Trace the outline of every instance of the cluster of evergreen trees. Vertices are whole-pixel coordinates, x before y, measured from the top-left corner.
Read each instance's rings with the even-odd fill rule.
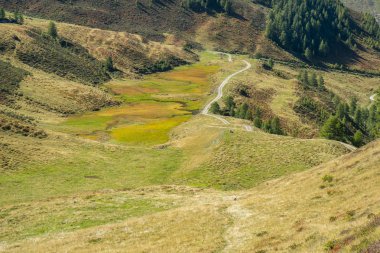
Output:
[[[366,13],[363,17],[362,28],[368,33],[373,36],[377,39],[380,40],[380,27],[375,18],[370,14]]]
[[[373,37],[367,37],[366,39],[366,43],[370,46],[374,48],[379,50],[380,48],[380,27],[375,18],[370,14],[366,13],[365,15],[364,13],[363,20],[361,26],[364,31],[368,33],[368,34]]]
[[[324,80],[322,75],[321,75],[317,77],[316,73],[314,72],[313,71],[310,75],[307,70],[304,70],[299,73],[298,78],[299,82],[303,85],[304,88],[316,88],[322,91],[325,90]]]
[[[231,2],[230,0],[184,0],[184,5],[188,8],[194,11],[200,12],[207,11],[207,12],[211,11],[224,12],[230,15],[231,14],[233,13]]]
[[[352,98],[350,104],[348,104],[337,99],[336,98],[334,103],[336,106],[335,114],[331,115],[324,124],[320,132],[321,136],[327,138],[341,141],[350,142],[356,146],[360,146],[369,141],[379,137],[380,131],[380,108],[374,104],[369,108],[359,106],[356,99]]]
[[[274,134],[283,135],[284,133],[281,127],[280,120],[278,117],[270,118],[266,120],[263,120],[262,111],[257,107],[253,110],[250,109],[247,103],[243,103],[239,106],[237,106],[232,96],[227,96],[224,101],[225,107],[221,108],[219,104],[215,101],[211,106],[210,111],[215,114],[219,114],[227,116],[230,116],[243,119],[252,120],[254,123],[255,127],[260,128],[269,133]]]
[[[326,56],[329,52],[338,42],[343,41],[351,45],[354,43],[350,31],[350,20],[346,9],[339,1],[333,0],[277,0],[273,2],[273,8],[268,16],[267,28],[266,33],[268,37],[280,45],[285,49],[304,54],[305,57],[310,60],[316,55],[321,56]]]
[[[7,18],[5,11],[3,8],[0,8],[0,21],[8,20],[8,21],[20,24],[23,24],[24,22],[24,18],[22,14],[17,11],[13,14],[13,17],[9,17]]]
[[[356,98],[352,98],[350,103],[346,103],[332,92],[326,89],[323,77],[316,74],[315,72],[310,74],[307,70],[302,70],[298,76],[299,83],[304,88],[304,95],[299,99],[293,109],[321,126],[320,136],[327,138],[350,143],[357,146],[360,146],[380,136],[380,105],[373,104],[369,109],[366,107],[360,107]],[[315,100],[312,94],[319,97]]]

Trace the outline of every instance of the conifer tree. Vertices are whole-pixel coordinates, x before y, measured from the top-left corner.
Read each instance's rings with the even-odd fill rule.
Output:
[[[0,10],[0,20],[5,19],[6,16],[5,11],[2,7]]]
[[[271,130],[270,132],[274,134],[278,134],[278,135],[282,134],[281,126],[280,123],[280,119],[277,117],[275,117],[271,122],[271,127],[270,125]]]
[[[17,23],[18,22],[19,12],[17,11],[15,11],[13,15],[13,20]]]
[[[254,120],[254,123],[255,127],[260,128],[262,127],[262,122],[261,117],[257,116],[256,116]]]
[[[320,135],[325,138],[330,139],[339,140],[343,140],[344,130],[343,124],[340,121],[337,116],[330,116],[330,118],[325,122],[320,131]]]
[[[358,147],[362,145],[363,139],[363,135],[361,131],[359,130],[357,130],[354,135],[353,138],[352,142],[353,142],[354,145]]]
[[[219,104],[217,102],[213,102],[215,103],[212,103],[210,109],[211,113],[216,114],[220,114],[221,111],[220,108]]]
[[[342,119],[346,116],[344,106],[342,103],[339,103],[339,104],[336,111],[337,111],[336,114],[339,119]]]
[[[352,96],[350,103],[350,114],[353,115],[354,115],[355,112],[357,107],[357,98],[353,97]]]
[[[324,80],[322,76],[319,76],[318,81],[318,86],[319,90],[324,90],[325,89]]]
[[[225,100],[226,109],[227,113],[231,116],[234,116],[235,114],[235,109],[236,105],[234,101],[232,96],[227,96]]]
[[[314,72],[313,72],[310,77],[310,82],[309,80],[310,85],[316,87],[318,86],[318,82],[316,73]]]
[[[48,33],[52,38],[56,39],[58,36],[58,31],[55,23],[51,21],[49,24],[48,29]]]
[[[224,7],[224,11],[229,15],[233,14],[232,13],[232,6],[230,0],[226,0],[225,3]]]
[[[361,109],[357,107],[354,114],[354,119],[355,123],[359,125],[360,126],[362,122],[362,113]]]
[[[110,72],[114,71],[114,67],[112,57],[110,56],[108,57],[107,57],[105,65],[106,69]]]
[[[270,69],[273,69],[274,65],[274,62],[272,58],[270,58],[268,62],[268,67],[269,65]]]
[[[19,14],[18,16],[17,23],[20,24],[24,24],[24,18],[22,14]]]
[[[313,56],[312,51],[308,48],[307,47],[304,53],[304,54],[306,58],[306,59],[311,60],[312,60]]]

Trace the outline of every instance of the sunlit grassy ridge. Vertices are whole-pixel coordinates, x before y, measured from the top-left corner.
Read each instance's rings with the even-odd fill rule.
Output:
[[[291,137],[267,134],[257,129],[250,133],[241,128],[224,128],[213,124],[217,123],[209,120],[199,117],[177,128],[174,133],[182,137],[174,143],[182,149],[186,158],[179,169],[174,172],[171,177],[172,181],[178,184],[185,184],[198,187],[208,187],[224,190],[233,190],[250,188],[268,180],[308,169],[347,152],[346,148],[339,143],[318,139],[303,140]],[[180,133],[188,133],[184,135]]]

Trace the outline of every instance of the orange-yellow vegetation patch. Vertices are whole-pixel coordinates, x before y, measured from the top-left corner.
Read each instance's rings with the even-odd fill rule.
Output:
[[[134,144],[158,144],[167,142],[169,139],[169,133],[171,129],[186,121],[190,118],[190,115],[186,115],[184,116],[180,116],[152,121],[146,124],[121,126],[113,129],[111,132],[112,139],[120,142],[124,142]]]

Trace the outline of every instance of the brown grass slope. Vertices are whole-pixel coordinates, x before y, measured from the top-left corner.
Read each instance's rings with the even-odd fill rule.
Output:
[[[140,34],[146,38],[162,42],[167,40],[167,34],[174,36],[175,40],[179,39],[194,43],[200,43],[204,48],[226,51],[233,51],[253,54],[258,54],[278,59],[295,61],[296,57],[286,52],[267,39],[264,34],[267,14],[269,9],[262,5],[247,1],[236,0],[232,1],[233,15],[229,16],[219,13],[198,13],[185,8],[182,0],[170,0],[152,1],[148,0],[130,1],[86,1],[82,0],[68,1],[37,0],[29,1],[12,1],[0,0],[0,5],[10,10],[21,10],[30,15],[76,24],[109,30],[124,31]],[[369,48],[365,43],[360,32],[353,37],[358,45],[355,51],[344,47],[336,49],[336,54],[331,55],[325,59],[321,59],[322,63],[333,63],[363,70],[379,70],[380,62],[380,52]],[[356,23],[360,22],[360,18],[355,17],[356,13],[352,18]]]
[[[67,38],[87,49],[92,56],[99,60],[104,62],[108,56],[112,57],[115,67],[120,70],[126,73],[141,72],[158,62],[165,61],[174,66],[186,63],[194,62],[198,59],[197,55],[189,51],[182,49],[186,42],[182,40],[172,40],[171,36],[167,35],[166,41],[162,43],[148,40],[140,35],[123,32],[116,32],[108,30],[96,29],[83,26],[67,24],[68,23],[58,23],[57,25],[60,36]],[[49,23],[44,20],[33,19],[28,22],[32,26],[37,27],[46,31]]]
[[[319,166],[311,170],[267,182],[251,190],[227,193],[209,190],[199,190],[176,186],[147,187],[132,191],[88,193],[68,198],[52,199],[33,205],[29,204],[28,213],[29,217],[35,217],[34,212],[40,212],[40,205],[45,210],[50,206],[60,213],[66,208],[65,201],[71,206],[93,205],[95,199],[112,199],[119,202],[126,198],[155,199],[155,201],[169,201],[174,205],[171,209],[128,219],[124,221],[66,233],[52,234],[8,244],[3,244],[1,249],[5,252],[51,252],[64,251],[87,252],[210,252],[218,251],[225,252],[376,252],[380,233],[379,173],[380,157],[380,142],[375,141],[356,151]],[[8,219],[19,219],[19,213],[13,212],[16,208],[8,207]],[[17,208],[26,208],[23,204]]]
[[[184,8],[182,0],[170,0],[156,1],[152,5],[150,0],[130,1],[61,1],[41,0],[12,2],[0,0],[0,5],[10,10],[21,10],[29,15],[97,28],[140,34],[146,38],[158,41],[167,41],[166,34],[170,34],[177,38],[191,42],[198,42],[207,48],[228,51],[237,51],[253,54],[258,47],[269,53],[276,51],[277,57],[286,60],[292,58],[267,40],[262,34],[265,29],[265,17],[268,9],[260,5],[244,1],[233,1],[233,9],[236,14],[229,17],[224,14],[216,13],[197,13]]]

